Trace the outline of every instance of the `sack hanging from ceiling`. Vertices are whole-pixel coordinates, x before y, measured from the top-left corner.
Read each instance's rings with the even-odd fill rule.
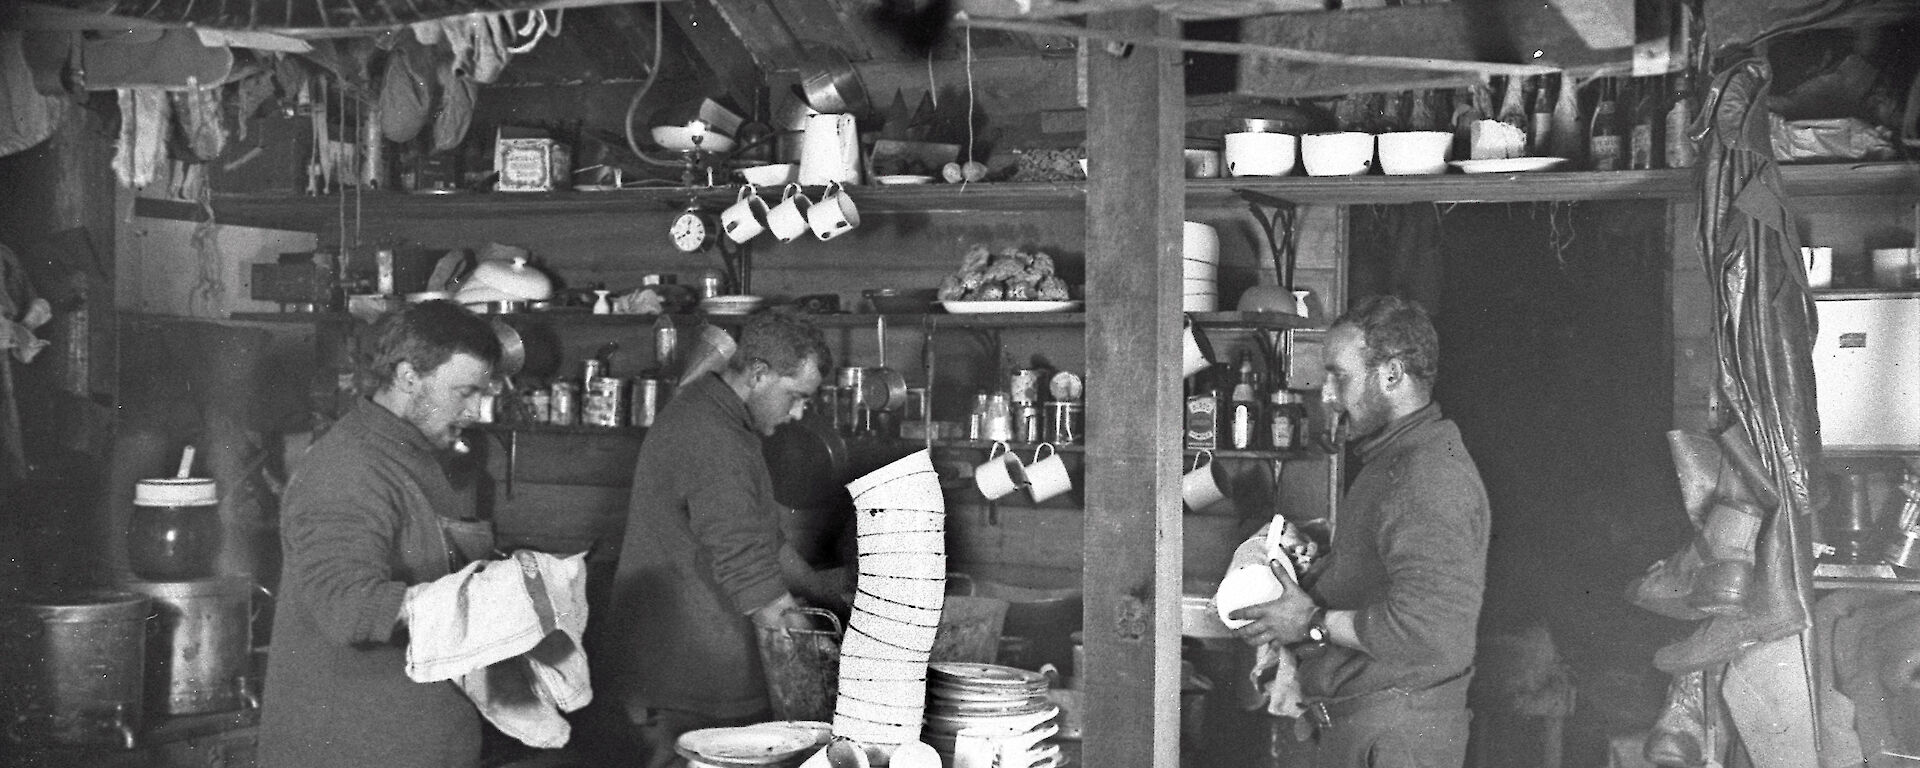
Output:
[[[387,56],[382,90],[379,97],[382,133],[387,140],[399,143],[411,141],[427,124],[432,115],[430,81],[433,64],[431,51],[409,37],[404,37]]]
[[[61,124],[68,104],[62,97],[44,95],[37,91],[33,75],[28,66],[23,50],[23,33],[17,30],[0,30],[0,156],[16,153],[38,144],[50,137]]]

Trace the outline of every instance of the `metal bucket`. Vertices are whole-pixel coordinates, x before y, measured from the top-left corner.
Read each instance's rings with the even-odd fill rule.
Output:
[[[774,715],[783,720],[830,721],[833,715],[838,689],[841,642],[843,629],[837,616],[829,611],[816,608],[792,608],[787,611],[822,618],[831,629],[799,629],[781,626],[756,625],[759,655],[762,661]]]
[[[0,603],[0,681],[0,729],[7,741],[24,744],[132,747],[142,724],[143,653],[151,601],[144,595],[122,592],[93,592],[45,599],[30,598]]]
[[[177,582],[127,582],[122,587],[151,597],[157,615],[146,646],[146,704],[149,710],[178,715],[218,712],[258,706],[251,673],[253,595],[263,590],[244,578],[216,578]]]
[[[946,595],[930,661],[947,662],[996,663],[999,644],[1008,608],[1007,601],[996,598],[974,596],[974,582],[966,574],[948,574],[948,586],[963,585],[964,593]]]

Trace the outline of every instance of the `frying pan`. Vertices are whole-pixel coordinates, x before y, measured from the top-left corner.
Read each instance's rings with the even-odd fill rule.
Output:
[[[511,381],[512,377],[521,371],[526,361],[526,347],[520,333],[504,321],[497,318],[490,322],[501,347],[501,359],[495,370],[496,375],[503,380]]]
[[[862,380],[862,399],[870,409],[885,411],[897,411],[904,408],[906,400],[906,383],[902,373],[886,366],[886,320],[884,315],[876,315],[876,333],[880,363],[878,367],[867,369]]]

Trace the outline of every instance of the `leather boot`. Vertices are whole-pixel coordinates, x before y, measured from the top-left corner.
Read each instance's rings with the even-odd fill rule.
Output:
[[[1711,615],[1743,615],[1755,561],[1755,549],[1762,518],[1760,511],[1748,503],[1722,500],[1714,504],[1699,535],[1703,564],[1693,577],[1687,602],[1692,607]]]
[[[1705,763],[1704,672],[1694,671],[1675,676],[1670,684],[1664,709],[1653,726],[1643,746],[1643,755],[1651,764],[1665,768],[1692,768]]]
[[[1696,528],[1701,527],[1714,498],[1725,463],[1718,444],[1711,436],[1678,429],[1666,433],[1684,508]]]
[[[1653,661],[1658,669],[1674,674],[1730,662],[1752,644],[1779,639],[1799,632],[1807,626],[1807,613],[1801,604],[1783,522],[1777,513],[1763,522],[1753,579],[1747,590],[1744,614],[1716,616],[1704,624],[1691,637],[1657,650]]]
[[[1695,586],[1695,578],[1705,561],[1701,537],[1696,535],[1680,550],[1673,555],[1650,566],[1646,572],[1629,583],[1625,597],[1632,604],[1666,617],[1690,621],[1707,618],[1709,614],[1693,606],[1690,599]]]

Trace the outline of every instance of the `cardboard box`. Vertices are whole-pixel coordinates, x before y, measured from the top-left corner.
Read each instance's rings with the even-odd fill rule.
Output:
[[[569,188],[572,169],[571,149],[559,140],[547,137],[534,130],[503,127],[497,130],[494,167],[498,174],[495,190],[505,192],[545,192]]]

